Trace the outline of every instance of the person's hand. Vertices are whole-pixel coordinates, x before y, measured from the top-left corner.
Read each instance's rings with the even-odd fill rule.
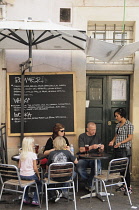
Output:
[[[112,141],[110,141],[109,144],[109,146],[113,146],[114,142]]]
[[[66,146],[66,150],[69,150],[70,152],[70,147],[68,146]]]
[[[99,144],[99,146],[100,150],[104,150],[104,145],[103,144]]]
[[[118,143],[114,146],[114,148],[118,148],[121,144],[120,142]]]
[[[100,148],[100,144],[95,144],[91,146],[93,146],[92,150],[93,149],[97,149]]]
[[[39,181],[40,179],[40,174],[39,173],[37,174]]]

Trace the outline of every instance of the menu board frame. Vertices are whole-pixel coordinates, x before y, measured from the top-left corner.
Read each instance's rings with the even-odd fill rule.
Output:
[[[37,106],[37,109],[41,109],[42,104],[45,104],[42,109],[46,109],[44,113],[50,113],[51,111],[46,112],[52,108],[52,112],[58,112],[57,117],[53,116],[49,116],[44,120],[41,114],[38,121],[38,125],[43,125],[46,121],[46,127],[41,129],[42,130],[36,132],[35,125],[33,129],[33,124],[29,124],[32,130],[28,132],[28,127],[26,130],[26,124],[30,122],[27,118],[26,120],[24,114],[24,130],[24,136],[43,135],[52,135],[52,129],[55,123],[61,123],[65,126],[67,135],[72,135],[76,134],[76,91],[75,72],[27,72],[25,74],[25,78],[32,78],[25,81],[37,81],[34,87],[29,82],[26,90],[26,84],[24,84],[25,95],[24,98],[24,103],[31,103],[27,101],[31,101],[30,97],[26,97],[27,93],[27,90],[33,92],[33,93],[29,95],[35,94],[32,97],[36,98],[35,91],[38,95],[43,89],[43,92],[47,92],[46,95],[47,96],[49,88],[49,96],[52,96],[47,98],[53,98],[54,103],[53,107],[48,105],[45,101],[43,102],[44,95],[38,96],[37,104],[41,100],[41,106],[38,108],[39,105],[34,105],[30,104],[31,109]],[[21,94],[21,84],[15,85],[13,78],[17,81],[21,79],[21,74],[16,72],[12,73],[7,73],[7,130],[8,136],[20,136],[21,134],[19,131],[19,124],[18,126],[19,121],[19,116],[15,117],[16,111],[13,116],[13,109],[18,110],[18,106],[21,106],[20,100],[20,96],[14,98],[14,93],[14,91]],[[42,89],[41,85],[37,86],[39,78],[44,78],[39,80],[45,81],[45,85],[42,84]],[[59,101],[60,98],[64,98],[62,99],[66,101]],[[32,123],[36,122],[32,117]],[[31,112],[29,112],[29,117],[31,116]],[[52,85],[50,78],[53,80]],[[37,115],[39,110],[36,110]],[[18,127],[17,132],[16,127]],[[56,81],[56,84],[53,83]],[[41,118],[43,119],[41,122]],[[16,122],[16,118],[17,120],[17,124]],[[49,119],[49,123],[47,123],[48,121]],[[46,83],[47,80],[47,85]],[[61,112],[61,117],[60,115]],[[26,114],[26,110],[25,111]]]

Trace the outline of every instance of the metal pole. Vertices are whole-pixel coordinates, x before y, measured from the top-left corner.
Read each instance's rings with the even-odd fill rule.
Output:
[[[32,65],[32,33],[32,32],[33,31],[29,30],[29,62],[30,60]],[[32,66],[31,64],[29,67],[29,72],[32,72]]]
[[[22,141],[24,137],[24,72],[22,64],[20,65],[21,69],[21,132],[20,143],[20,147],[22,147]]]

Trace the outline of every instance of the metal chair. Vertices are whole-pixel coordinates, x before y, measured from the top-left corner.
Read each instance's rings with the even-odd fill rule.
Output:
[[[73,194],[74,200],[73,198],[74,204],[74,209],[76,210],[76,204],[75,189],[73,177],[74,175],[74,163],[70,162],[64,162],[60,163],[53,163],[49,165],[48,172],[48,178],[45,178],[44,181],[46,197],[46,210],[48,210],[48,192],[49,190],[68,189],[68,193],[70,188],[71,190],[72,188]],[[67,183],[67,186],[64,186],[65,183]]]
[[[38,197],[39,205],[41,208],[40,202],[38,190],[37,184],[36,184],[35,180],[28,181],[26,180],[21,180],[18,169],[15,165],[4,164],[0,164],[0,178],[2,185],[2,186],[0,194],[0,200],[1,200],[3,192],[4,191],[9,191],[13,192],[20,193],[22,194],[22,198],[20,206],[20,210],[22,209],[24,196],[25,192],[27,187],[31,186],[35,186],[36,188],[37,193]],[[16,188],[13,188],[14,187]]]
[[[129,161],[127,157],[123,158],[115,159],[112,159],[109,163],[108,169],[105,174],[101,174],[101,175],[94,176],[95,179],[102,182],[103,184],[107,199],[109,208],[111,210],[111,206],[110,201],[108,196],[107,187],[111,187],[111,191],[112,190],[112,186],[119,184],[123,184],[125,185],[128,196],[128,198],[131,206],[132,204],[131,199],[128,190],[125,178]],[[123,173],[124,175],[121,175],[121,171]],[[94,182],[94,180],[92,183],[93,186]],[[119,183],[119,179],[121,180]],[[110,190],[110,194],[111,196],[111,192]],[[111,183],[107,182],[110,181]]]

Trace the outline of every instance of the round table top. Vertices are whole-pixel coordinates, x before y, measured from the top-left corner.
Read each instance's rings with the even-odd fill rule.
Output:
[[[19,161],[19,154],[15,155],[14,155],[10,158],[14,161]]]
[[[14,155],[10,158],[14,161],[19,161],[19,158],[20,154],[15,154],[17,155]],[[38,156],[37,160],[40,160],[46,158],[46,155],[39,155],[38,153],[37,157]]]
[[[107,159],[111,157],[111,155],[103,152],[104,153],[95,153],[83,154],[79,154],[79,158],[82,159]]]

